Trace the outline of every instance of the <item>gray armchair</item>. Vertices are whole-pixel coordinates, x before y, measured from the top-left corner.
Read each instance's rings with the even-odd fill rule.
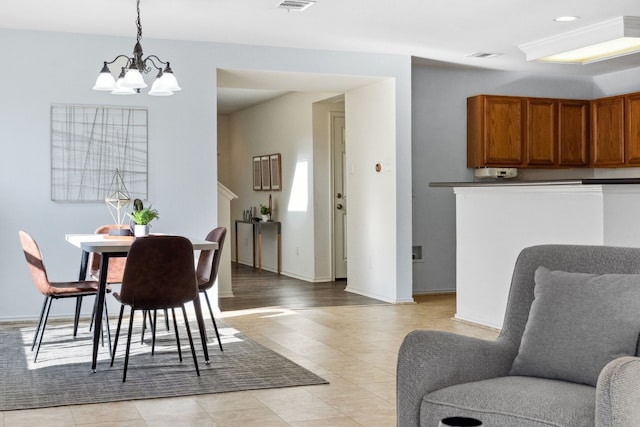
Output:
[[[637,276],[625,276],[640,274],[640,249],[598,246],[542,245],[523,249],[516,262],[502,330],[495,341],[482,340],[439,331],[417,330],[407,335],[399,351],[397,371],[397,414],[399,427],[435,427],[443,417],[457,416],[477,418],[489,427],[570,426],[625,427],[640,426],[640,372],[638,316],[640,282]],[[604,333],[618,338],[618,332],[626,332],[626,350],[596,371],[593,380],[568,381],[553,373],[542,375],[531,374],[523,364],[537,364],[538,360],[525,360],[525,350],[540,354],[553,353],[564,354],[555,347],[535,346],[534,320],[562,323],[540,309],[543,299],[535,289],[543,266],[552,271],[546,273],[569,272],[560,278],[571,282],[567,288],[555,285],[556,276],[552,276],[554,299],[559,300],[557,292],[566,292],[570,308],[580,315],[588,305],[582,292],[569,292],[574,283],[583,283],[583,276],[602,278],[625,281],[625,290],[612,292],[608,282],[593,287],[599,294],[594,306],[596,311],[612,296],[614,307],[631,306],[620,315],[595,318],[593,324],[599,327],[611,317],[613,322],[634,318],[632,326],[618,327],[602,326]],[[581,351],[564,356],[568,369],[576,368],[578,377],[586,372],[579,364],[594,362]],[[572,334],[579,337],[579,329],[589,322],[583,321],[578,325],[568,325]],[[604,345],[584,340],[587,349]]]

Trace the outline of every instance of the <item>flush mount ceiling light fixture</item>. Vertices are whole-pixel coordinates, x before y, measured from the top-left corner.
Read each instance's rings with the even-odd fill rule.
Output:
[[[596,24],[536,41],[520,45],[519,47],[526,55],[527,61],[538,61],[560,63],[570,63],[587,64],[640,52],[640,17],[621,16]]]
[[[278,3],[277,7],[285,9],[288,11],[302,11],[306,9],[315,3],[315,0],[283,0]]]
[[[137,30],[137,41],[134,47],[132,57],[123,54],[117,56],[111,61],[105,61],[94,86],[92,90],[105,91],[109,91],[113,94],[119,95],[138,94],[142,88],[148,87],[143,78],[142,73],[148,73],[154,67],[158,72],[150,90],[148,95],[159,96],[170,96],[176,91],[181,90],[174,75],[169,62],[165,62],[155,55],[149,55],[143,59],[143,51],[140,42],[142,35],[142,29],[140,15],[140,0],[137,0],[137,18],[136,22]],[[126,58],[126,65],[122,67],[117,82],[107,66],[122,58]]]

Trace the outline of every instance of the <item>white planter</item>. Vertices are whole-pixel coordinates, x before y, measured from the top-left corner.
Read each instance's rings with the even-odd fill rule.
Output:
[[[269,220],[269,215],[262,215],[262,219],[265,223],[266,222]]]
[[[148,235],[149,233],[149,225],[141,225],[135,224],[134,227],[134,236],[137,237],[143,237]]]

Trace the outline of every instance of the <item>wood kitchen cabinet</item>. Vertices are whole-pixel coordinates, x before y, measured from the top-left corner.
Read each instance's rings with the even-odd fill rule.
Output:
[[[615,96],[591,101],[591,142],[590,146],[591,166],[596,167],[609,167],[624,166],[626,162],[625,151],[625,96]]]
[[[629,166],[640,166],[640,93],[625,95],[625,145],[626,161]]]
[[[557,134],[558,158],[556,165],[560,167],[584,167],[588,166],[589,145],[590,132],[589,119],[589,102],[585,100],[558,100],[558,130]]]
[[[526,110],[527,114],[526,125],[527,132],[525,141],[526,145],[527,160],[526,165],[548,166],[552,166],[556,164],[557,160],[557,143],[558,103],[552,99],[532,99],[526,100],[527,106]]]
[[[589,102],[582,100],[570,100],[543,98],[481,95],[468,98],[467,142],[468,146],[467,166],[473,167],[583,167],[588,165],[589,126]],[[640,99],[637,107],[640,109]]]
[[[467,98],[467,111],[468,115],[467,126],[467,167],[495,166],[510,167],[517,167],[523,164],[524,134],[523,112],[525,107],[523,99],[515,97],[484,95]]]

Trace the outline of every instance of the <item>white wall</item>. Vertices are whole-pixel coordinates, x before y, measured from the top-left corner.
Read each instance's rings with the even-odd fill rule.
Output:
[[[387,76],[396,78],[395,106],[396,130],[392,144],[402,155],[397,157],[398,183],[396,209],[410,215],[410,129],[411,123],[410,58],[401,56],[273,48],[239,45],[144,39],[145,53],[153,53],[170,60],[183,91],[172,97],[156,98],[147,96],[119,97],[90,90],[103,61],[131,50],[131,38],[108,37],[58,33],[0,30],[0,56],[11,59],[14,66],[0,67],[0,81],[6,82],[0,105],[0,139],[6,154],[0,157],[0,194],[4,203],[0,220],[4,238],[0,242],[1,291],[5,297],[0,300],[0,320],[38,316],[42,298],[32,288],[23,257],[18,244],[17,231],[23,228],[34,234],[41,246],[52,279],[76,278],[80,255],[77,249],[64,242],[64,233],[93,231],[99,224],[111,221],[104,204],[64,204],[50,202],[49,135],[49,111],[51,103],[145,106],[149,108],[149,200],[161,213],[153,231],[203,236],[217,224],[216,107],[216,69],[222,68],[365,76]],[[391,226],[393,238],[407,241],[408,249],[399,250],[399,256],[410,255],[411,220]],[[393,288],[411,287],[411,269],[398,264],[397,276],[402,282],[389,284]],[[72,305],[59,304],[56,313],[72,313]],[[46,69],[46,81],[42,83],[43,69]]]
[[[348,262],[348,281],[347,290],[383,300],[394,301],[412,301],[411,293],[394,295],[388,283],[400,283],[396,277],[397,265],[398,242],[386,230],[386,225],[398,224],[398,216],[395,208],[396,200],[396,153],[394,147],[385,143],[394,137],[396,122],[394,114],[395,105],[386,101],[393,98],[395,83],[391,78],[390,79],[347,92],[345,97],[346,113],[346,172],[349,212],[347,216],[348,244],[347,254]],[[381,172],[376,171],[376,164],[383,166]]]
[[[590,78],[572,78],[557,76],[539,76],[520,73],[414,65],[412,80],[413,125],[412,129],[413,245],[423,245],[423,262],[413,264],[413,289],[416,294],[455,290],[456,251],[455,200],[451,188],[429,188],[429,182],[473,181],[473,169],[466,169],[466,97],[482,94],[493,94],[590,99],[593,85]]]

